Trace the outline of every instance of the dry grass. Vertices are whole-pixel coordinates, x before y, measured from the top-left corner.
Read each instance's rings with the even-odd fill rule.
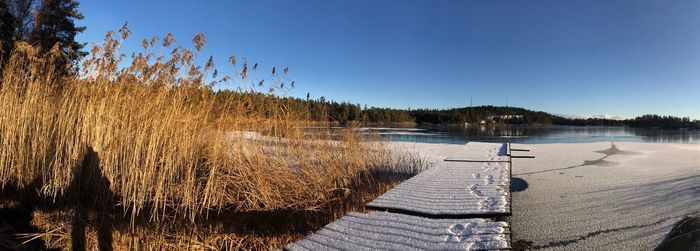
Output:
[[[143,40],[144,51],[129,57],[119,52],[120,44],[130,35],[125,26],[115,39],[115,33],[108,33],[103,44],[94,47],[76,76],[63,77],[57,73],[66,70],[53,62],[62,55],[57,49],[43,56],[29,45],[19,43],[5,69],[0,86],[0,180],[3,188],[37,191],[40,197],[49,199],[47,212],[35,211],[34,223],[49,234],[42,235],[48,244],[64,247],[72,245],[60,233],[68,231],[60,222],[75,222],[59,215],[68,214],[87,224],[87,232],[106,223],[95,223],[95,218],[108,217],[115,247],[124,241],[133,247],[135,235],[140,237],[136,244],[201,246],[205,249],[219,249],[223,247],[273,247],[304,235],[310,229],[322,225],[384,190],[393,181],[381,179],[397,174],[413,174],[421,164],[392,153],[380,144],[361,143],[366,136],[349,131],[342,133],[341,140],[331,141],[304,133],[303,126],[311,124],[305,111],[290,110],[283,99],[248,94],[266,88],[271,95],[286,92],[293,84],[286,76],[287,70],[273,70],[271,75],[258,79],[252,77],[254,67],[243,60],[230,59],[235,75],[219,77],[211,59],[202,66],[197,66],[197,55],[206,42],[202,34],[195,36],[193,50],[173,46],[174,41],[170,34],[157,47],[158,39]],[[303,221],[318,218],[294,231],[264,231],[265,220],[285,218],[269,224],[295,225],[297,215]],[[214,91],[214,85],[225,82],[240,88],[232,95]],[[263,233],[232,230],[241,228],[257,229]],[[156,50],[172,52],[167,55],[152,54]],[[221,221],[224,214],[238,222]],[[93,210],[82,215],[73,210]],[[254,216],[261,216],[261,220],[250,220]]]

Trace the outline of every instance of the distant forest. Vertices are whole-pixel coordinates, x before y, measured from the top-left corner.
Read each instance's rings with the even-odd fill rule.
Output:
[[[602,119],[598,118],[578,119],[567,118],[541,111],[536,111],[515,107],[491,106],[482,106],[446,109],[401,109],[370,107],[344,102],[329,101],[322,97],[318,99],[306,99],[287,97],[281,98],[267,94],[253,93],[246,93],[242,94],[224,90],[217,93],[223,98],[228,95],[257,95],[258,104],[250,104],[252,108],[257,105],[264,107],[264,102],[283,102],[288,110],[302,111],[296,114],[306,114],[307,118],[317,121],[327,121],[345,125],[352,123],[365,125],[410,123],[425,124],[494,124],[529,125],[563,125],[586,126],[626,126],[642,128],[677,129],[681,128],[700,129],[700,120],[691,120],[687,117],[683,118],[671,116],[645,115],[626,120]]]

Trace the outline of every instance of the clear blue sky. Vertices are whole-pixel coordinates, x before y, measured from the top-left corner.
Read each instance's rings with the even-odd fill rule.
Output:
[[[83,0],[80,8],[86,18],[79,23],[89,28],[78,39],[84,42],[100,42],[106,30],[116,30],[127,20],[137,45],[141,39],[173,32],[178,42],[188,46],[194,33],[204,32],[209,42],[203,54],[214,56],[221,67],[231,54],[260,63],[263,70],[275,66],[290,66],[290,76],[299,83],[292,95],[318,97],[382,107],[440,108],[468,106],[471,95],[475,105],[487,104],[504,105],[507,96],[509,105],[563,114],[608,114],[632,116],[651,113],[685,116],[700,119],[700,1],[693,0],[499,1],[385,0],[345,1],[334,0],[296,1],[281,0],[229,1],[111,1]]]

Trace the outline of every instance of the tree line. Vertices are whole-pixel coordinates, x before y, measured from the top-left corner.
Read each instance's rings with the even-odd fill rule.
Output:
[[[346,102],[337,102],[321,97],[317,99],[289,97],[283,97],[255,92],[237,92],[229,90],[222,90],[217,93],[223,101],[228,98],[241,98],[247,96],[251,112],[269,109],[271,103],[276,103],[292,114],[301,114],[298,119],[302,119],[346,125],[353,123],[363,125],[410,123],[423,124],[444,124],[529,125],[561,125],[584,126],[626,126],[644,128],[677,129],[681,128],[700,129],[700,121],[671,116],[645,115],[633,119],[621,120],[595,118],[581,119],[566,118],[541,111],[535,111],[517,107],[491,106],[482,106],[446,109],[399,109],[363,106]]]
[[[626,121],[627,125],[634,127],[647,128],[674,129],[682,128],[695,129],[700,129],[700,120],[692,120],[688,117],[681,118],[672,116],[646,115],[642,115],[631,120]]]
[[[477,106],[475,107],[470,107],[446,109],[420,109],[407,111],[414,118],[416,123],[446,124],[538,124],[547,125],[552,124],[552,117],[547,113],[539,111],[533,111],[522,108],[512,107],[490,106]]]
[[[249,91],[242,92],[224,89],[216,93],[222,103],[228,100],[245,100],[245,105],[250,113],[259,113],[268,109],[284,109],[288,114],[292,114],[299,117],[291,119],[299,119],[310,120],[320,122],[327,122],[345,125],[352,123],[377,124],[391,124],[404,123],[408,122],[412,123],[416,120],[407,110],[371,107],[373,108],[362,107],[360,104],[353,104],[349,102],[339,102],[328,100],[324,97],[313,99],[309,98],[305,99],[293,97],[281,97],[271,94]],[[268,114],[274,114],[272,111]]]
[[[76,25],[74,21],[83,19],[83,15],[78,10],[79,2],[75,0],[0,0],[0,74],[17,42],[24,42],[39,49],[39,53],[45,53],[53,49],[63,55],[62,60],[57,60],[56,64],[63,65],[70,63],[76,63],[80,57],[87,54],[82,50],[85,45],[75,40],[76,35],[85,30],[85,27]],[[69,69],[61,73],[69,73]]]

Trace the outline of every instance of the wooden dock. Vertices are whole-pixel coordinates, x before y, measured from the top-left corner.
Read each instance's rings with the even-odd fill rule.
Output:
[[[511,214],[510,182],[511,178],[511,160],[509,144],[491,143],[469,143],[463,156],[452,156],[437,166],[427,170],[403,182],[366,205],[368,209],[375,210],[365,214],[359,213],[350,213],[304,239],[286,246],[284,250],[472,250],[512,250],[509,223],[494,220]]]
[[[434,218],[455,218],[488,217],[510,214],[510,167],[508,162],[446,162],[441,166],[427,170],[404,182],[367,204],[368,209],[389,211]]]
[[[364,214],[360,213],[350,213],[302,240],[287,245],[284,249],[293,251],[302,250],[504,250],[511,249],[510,228],[506,222],[496,221],[488,219],[432,219],[402,214],[375,211]]]

